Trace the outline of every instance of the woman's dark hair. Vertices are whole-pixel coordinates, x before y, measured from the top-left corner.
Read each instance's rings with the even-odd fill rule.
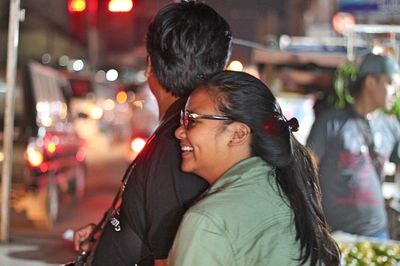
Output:
[[[183,1],[179,3],[171,3],[160,10],[149,26],[146,41],[146,46],[151,62],[152,70],[161,85],[169,92],[176,96],[182,97],[191,93],[203,80],[205,76],[215,72],[223,70],[230,56],[231,42],[231,31],[227,22],[213,9],[205,4],[192,1]]]
[[[304,146],[300,144],[292,134],[289,126],[281,111],[276,99],[267,86],[253,76],[242,72],[222,71],[209,77],[202,85],[216,100],[216,109],[234,120],[247,124],[251,128],[252,136],[252,152],[254,156],[259,156],[275,169],[276,180],[282,196],[288,203],[294,211],[294,218],[296,230],[296,240],[300,242],[301,252],[298,259],[302,265],[309,262],[313,265],[319,264],[330,265],[339,265],[339,252],[335,241],[331,238],[321,205],[321,196],[317,172],[309,152]]]

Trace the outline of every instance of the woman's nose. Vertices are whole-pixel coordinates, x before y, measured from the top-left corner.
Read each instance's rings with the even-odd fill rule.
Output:
[[[185,130],[183,126],[181,124],[175,131],[175,137],[178,139],[183,139],[185,136],[186,131]]]

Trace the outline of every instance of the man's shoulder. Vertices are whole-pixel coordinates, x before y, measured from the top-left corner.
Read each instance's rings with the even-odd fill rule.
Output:
[[[165,123],[161,123],[150,138],[135,160],[135,171],[131,174],[135,175],[137,180],[144,178],[145,181],[149,173],[160,172],[166,172],[165,175],[172,171],[164,171],[166,167],[179,170],[179,161],[178,163],[179,149],[178,140],[174,137],[174,132],[179,123],[179,118],[174,116],[170,120]]]
[[[347,108],[336,108],[332,107],[330,108],[325,110],[321,112],[321,113],[317,118],[317,120],[330,121],[334,121],[347,119],[350,115],[349,110],[348,112]]]
[[[313,126],[313,130],[317,132],[321,130],[327,131],[330,132],[338,130],[348,121],[351,116],[348,110],[344,109],[331,108],[324,111],[319,114],[315,119]],[[314,136],[319,138],[321,136]]]
[[[171,121],[166,125],[161,125],[156,131],[137,158],[137,164],[149,166],[154,165],[158,165],[162,162],[165,162],[167,160],[170,162],[175,161],[179,154],[179,144],[177,139],[175,138],[174,133],[177,123],[176,121]]]
[[[376,111],[376,115],[372,118],[378,121],[384,120],[391,123],[398,123],[398,118],[395,116],[391,114],[389,114],[381,110],[377,110],[379,111]]]
[[[399,117],[398,119],[395,115],[388,114],[382,111],[378,111],[376,115],[373,118],[371,122],[374,124],[379,125],[380,129],[386,128],[387,127],[394,135],[399,136],[400,134],[400,126]]]
[[[309,135],[307,139],[307,146],[311,147],[312,150],[321,156],[325,152],[322,147],[325,147],[327,138],[335,137],[338,133],[348,121],[350,116],[349,112],[345,109],[331,108],[324,111],[317,116],[314,122],[311,130]]]
[[[163,142],[165,140],[171,142],[176,142],[175,131],[180,125],[180,110],[185,107],[184,106],[185,102],[185,98],[180,98],[170,106],[167,111],[164,118],[162,120],[156,130],[154,134],[154,138],[158,141],[162,141]]]

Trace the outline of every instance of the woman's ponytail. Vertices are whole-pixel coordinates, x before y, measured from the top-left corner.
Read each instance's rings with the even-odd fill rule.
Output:
[[[321,201],[321,195],[317,172],[310,153],[307,148],[300,144],[293,135],[291,135],[292,151],[291,161],[286,167],[276,167],[276,179],[284,195],[288,200],[290,205],[294,211],[294,217],[296,229],[296,240],[300,241],[301,249],[301,256],[299,259],[303,265],[310,257],[311,265],[317,265],[317,261],[322,261],[326,265],[339,265],[338,250],[334,240],[330,236],[325,218],[322,210]]]

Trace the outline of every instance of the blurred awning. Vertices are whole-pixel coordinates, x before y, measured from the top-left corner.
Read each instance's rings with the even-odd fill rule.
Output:
[[[310,65],[315,65],[321,67],[331,68],[335,68],[339,65],[345,63],[347,59],[345,53],[327,53],[305,52],[299,52],[299,53],[287,51],[271,50],[258,50],[254,49],[252,54],[253,62],[257,64],[278,65],[289,65],[293,66]]]

